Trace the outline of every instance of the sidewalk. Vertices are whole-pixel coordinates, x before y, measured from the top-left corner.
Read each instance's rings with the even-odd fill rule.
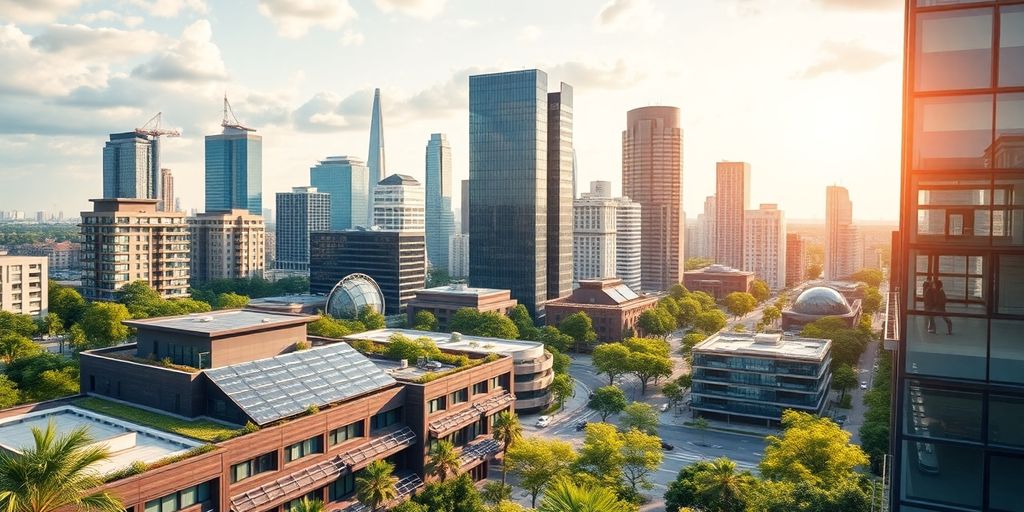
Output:
[[[761,425],[738,422],[731,423],[724,421],[705,418],[708,423],[708,430],[761,437],[772,435],[778,435],[781,431],[777,428],[771,428]],[[676,408],[660,414],[660,423],[668,425],[681,426],[698,430],[692,426],[694,419],[691,410],[684,406],[681,408]]]

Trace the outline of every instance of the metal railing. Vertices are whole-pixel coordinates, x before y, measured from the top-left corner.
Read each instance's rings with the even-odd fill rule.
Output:
[[[896,350],[900,337],[900,316],[899,297],[900,291],[898,288],[888,292],[885,305],[884,320],[882,337],[885,350]]]

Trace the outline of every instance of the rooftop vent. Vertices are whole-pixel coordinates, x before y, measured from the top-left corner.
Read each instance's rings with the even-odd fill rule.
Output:
[[[778,333],[759,333],[754,335],[754,343],[760,345],[779,345],[782,340],[782,335]]]
[[[211,322],[213,321],[213,317],[208,315],[206,316],[202,316],[195,319],[196,322],[207,323]]]
[[[452,332],[450,337],[450,341],[453,343],[458,343],[462,341],[462,337],[461,333],[457,332]]]
[[[261,321],[261,323],[270,323],[271,321],[271,319],[269,318],[262,318]]]

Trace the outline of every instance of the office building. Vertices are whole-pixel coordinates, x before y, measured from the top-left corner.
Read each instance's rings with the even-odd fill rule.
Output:
[[[449,237],[449,261],[448,272],[452,278],[464,279],[469,277],[469,262],[470,246],[469,235],[458,233]]]
[[[425,214],[424,191],[419,182],[410,176],[402,174],[394,174],[385,178],[378,183],[374,191],[373,208],[373,225],[384,230],[410,231],[424,233],[425,229]]]
[[[759,210],[749,210],[745,211],[743,244],[744,258],[743,269],[753,272],[756,277],[766,282],[769,288],[774,292],[786,287],[786,255],[787,247],[785,214],[774,204],[761,204]]]
[[[720,331],[692,348],[692,409],[697,415],[730,421],[737,420],[763,423],[767,426],[777,425],[781,419],[783,411],[789,409],[819,415],[823,413],[828,402],[831,373],[831,341],[826,339],[806,338],[764,333],[743,333]]]
[[[853,225],[852,214],[852,206],[847,188],[836,186],[827,186],[826,191],[826,233],[824,267],[824,278],[828,280],[836,280],[845,278],[859,270],[863,257],[857,257],[857,241],[859,237],[859,233]]]
[[[202,283],[217,279],[234,279],[256,277],[262,277],[265,267],[265,227],[262,215],[254,215],[243,209],[237,209],[226,212],[207,212],[187,219],[188,229],[191,240],[191,278],[193,283]]]
[[[222,133],[205,136],[205,212],[212,212],[244,209],[255,215],[262,215],[262,137],[254,133],[256,129],[244,126],[237,121],[230,112],[225,97],[225,117],[222,123]]]
[[[610,181],[598,180],[594,181],[591,181],[589,185],[589,192],[584,192],[584,197],[608,198],[612,197],[612,186]]]
[[[426,173],[426,224],[427,256],[431,266],[443,269],[448,269],[449,238],[455,233],[455,219],[452,209],[452,153],[446,135],[442,133],[432,133],[426,147],[425,163]]]
[[[176,211],[174,197],[174,178],[171,170],[163,167],[160,171],[160,181],[161,183],[158,210],[170,212]]]
[[[330,194],[318,191],[316,187],[293,187],[291,192],[280,192],[276,194],[276,208],[278,217],[276,225],[275,250],[275,268],[285,270],[309,271],[309,237],[311,232],[330,230]]]
[[[557,95],[549,97],[547,74],[537,69],[470,76],[470,165],[469,175],[470,189],[468,215],[470,219],[470,276],[474,286],[512,290],[513,297],[537,318],[543,317],[543,302],[571,286],[571,232],[561,232],[571,229],[571,162],[566,162],[572,156],[550,154],[571,149],[571,88],[564,83]],[[556,111],[560,133],[554,142],[549,135],[549,108]],[[549,195],[558,195],[557,208],[553,208]],[[557,276],[557,282],[549,283],[549,276]],[[521,141],[509,146],[508,140]],[[558,246],[549,249],[548,241]],[[558,169],[548,169],[556,162]]]
[[[806,242],[801,236],[795,233],[787,233],[786,238],[786,287],[792,287],[801,283],[806,279],[808,262],[806,255]]]
[[[578,312],[584,312],[590,317],[599,342],[619,341],[630,336],[640,335],[642,330],[638,327],[637,323],[641,314],[657,305],[658,295],[640,295],[625,285],[621,279],[615,278],[583,280],[570,296],[548,302],[547,325],[557,326],[566,318]]]
[[[605,190],[600,185],[594,186],[602,182],[591,182],[591,193],[584,193],[582,197],[574,201],[573,228],[573,279],[577,281],[615,277],[617,273],[616,263],[617,211],[618,202],[610,197],[610,191]]]
[[[509,290],[504,290],[477,288],[472,288],[463,283],[455,283],[448,285],[417,290],[413,299],[409,303],[407,307],[408,324],[413,326],[416,313],[423,311],[427,311],[434,315],[438,322],[437,330],[448,331],[448,322],[457,311],[464,308],[469,308],[481,313],[494,312],[504,316],[508,314],[518,303],[511,297]]]
[[[329,294],[341,279],[351,274],[364,274],[375,280],[384,296],[385,306],[384,315],[396,315],[405,313],[406,305],[415,296],[415,291],[423,288],[426,274],[425,240],[423,232],[399,231],[387,231],[374,228],[310,233],[310,293]]]
[[[716,227],[717,217],[717,205],[716,196],[712,195],[705,198],[703,213],[698,215],[699,230],[702,237],[701,246],[700,244],[701,252],[696,256],[714,261],[716,255],[717,233]]]
[[[894,369],[891,510],[977,511],[1020,510],[1021,502],[1020,474],[1024,474],[1024,436],[1020,427],[1024,414],[1024,355],[1020,341],[1024,326],[1024,215],[1022,207],[1024,167],[1020,142],[1024,127],[1020,90],[1024,83],[1024,44],[1019,37],[1024,27],[1021,4],[1014,2],[906,2],[904,112],[901,187],[902,195],[898,251],[894,249],[890,304],[885,346],[893,349]],[[926,306],[925,282],[934,287],[940,281],[946,296],[945,313],[937,315],[931,303]]]
[[[642,225],[641,204],[631,201],[627,196],[617,199],[616,216],[616,276],[622,280],[630,288],[637,291],[641,290],[642,241],[641,237]]]
[[[361,159],[349,156],[331,156],[310,168],[310,185],[320,192],[330,194],[330,221],[332,230],[341,230],[368,226],[371,220],[372,198],[369,194],[370,189],[368,168]]]
[[[701,252],[703,234],[702,233],[700,222],[701,214],[695,219],[688,218],[684,213],[685,234],[684,237],[684,259],[695,257]]]
[[[646,291],[660,291],[680,282],[684,269],[684,230],[682,198],[683,176],[683,151],[679,109],[675,107],[656,106],[633,109],[627,113],[627,127],[622,134],[622,194],[641,205],[641,288]]]
[[[685,272],[683,284],[689,291],[703,291],[718,300],[733,292],[748,292],[755,277],[753,272],[739,270],[719,264],[713,264],[706,267]]]
[[[268,274],[276,269],[276,230],[264,230],[264,253],[265,267],[263,277],[269,279]],[[266,222],[263,223],[266,227]]]
[[[569,84],[561,83],[559,92],[548,92],[547,149],[547,285],[547,299],[552,300],[567,296],[571,293],[573,280],[573,202],[575,195],[575,153],[573,147],[573,89]]]
[[[470,223],[469,218],[469,197],[470,193],[469,180],[461,180],[461,187],[460,212],[461,225],[460,229],[463,234],[468,235]]]
[[[849,298],[836,289],[830,286],[815,286],[803,290],[792,304],[782,310],[781,326],[784,331],[799,331],[808,324],[825,317],[833,317],[841,319],[847,328],[854,328],[858,326],[862,309],[862,300]]]
[[[371,113],[371,119],[368,154],[366,165],[368,172],[368,188],[366,188],[367,196],[371,201],[374,196],[374,192],[379,182],[387,176],[386,167],[381,100],[380,88],[375,88]],[[368,218],[372,218],[372,202],[366,206]]]
[[[9,256],[0,254],[0,311],[23,315],[28,315],[38,317],[45,317],[48,312],[48,262],[46,257],[36,256]]]
[[[160,177],[159,162],[159,137],[133,132],[110,134],[110,139],[103,148],[103,198],[132,198],[153,199],[158,198]]]
[[[745,212],[749,209],[751,169],[747,162],[723,162],[716,163],[715,228],[715,263],[735,268],[743,268],[744,262],[743,258],[744,220]]]
[[[157,212],[157,199],[138,199],[117,198],[113,199],[92,199],[93,211],[81,212],[81,234],[82,296],[89,300],[115,300],[117,291],[125,284],[135,281],[144,281],[164,298],[180,298],[188,296],[190,272],[190,238],[184,214],[179,212]]]

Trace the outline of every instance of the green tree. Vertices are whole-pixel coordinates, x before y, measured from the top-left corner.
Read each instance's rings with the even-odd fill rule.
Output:
[[[546,492],[537,512],[626,512],[637,508],[619,499],[612,491],[602,487],[578,485],[568,478],[558,478]]]
[[[705,340],[708,336],[702,332],[690,332],[683,337],[681,351],[684,355],[688,354],[694,346]]]
[[[728,312],[737,318],[744,316],[753,310],[757,306],[757,301],[751,293],[741,292],[732,292],[723,299],[723,304]]]
[[[638,487],[645,489],[652,489],[653,485],[648,478],[662,464],[663,456],[661,446],[661,439],[654,435],[648,434],[636,429],[631,429],[621,434],[623,442],[621,450],[622,458],[622,472],[625,483],[629,485],[635,495],[638,491]]]
[[[863,282],[874,288],[878,288],[881,284],[883,277],[881,270],[870,268],[865,268],[856,272],[850,276],[850,280]]]
[[[115,295],[118,303],[122,304],[126,307],[133,318],[146,318],[152,316],[152,309],[158,306],[164,300],[146,281],[138,280],[129,283],[120,288]]]
[[[429,331],[437,331],[438,327],[438,321],[434,314],[426,310],[420,310],[414,315],[412,328],[416,330]]]
[[[676,319],[668,310],[663,307],[655,307],[655,308],[644,311],[637,320],[637,326],[646,334],[651,335],[664,336],[676,328]]]
[[[63,322],[59,316],[56,313],[50,312],[43,318],[42,325],[42,331],[48,336],[55,336],[63,333],[64,329]]]
[[[449,331],[458,332],[469,335],[501,338],[506,339],[519,339],[519,330],[511,319],[495,312],[482,313],[470,308],[461,308],[454,314],[449,322]]]
[[[700,314],[705,310],[699,301],[691,296],[687,296],[677,300],[679,311],[677,318],[677,323],[678,327],[683,328],[692,326]]]
[[[50,279],[48,291],[48,305],[49,311],[58,315],[61,319],[65,328],[66,328],[79,321],[86,307],[86,303],[84,299],[74,288],[62,286],[58,284],[54,281]]]
[[[839,364],[832,370],[832,381],[831,385],[833,389],[839,390],[841,393],[841,398],[845,396],[847,391],[857,385],[857,376],[852,367],[847,364]]]
[[[290,509],[289,512],[324,512],[325,509],[323,501],[318,499],[310,499],[303,497],[296,506]]]
[[[59,510],[79,510],[89,512],[121,512],[125,507],[118,498],[106,491],[93,491],[103,483],[102,476],[94,470],[94,464],[109,459],[109,450],[102,444],[94,444],[85,427],[78,427],[63,435],[58,435],[56,423],[51,420],[45,431],[32,427],[34,445],[22,449],[21,453],[0,452],[0,508],[6,512],[55,512]]]
[[[467,473],[455,478],[444,481],[430,483],[418,494],[412,500],[424,506],[423,510],[431,512],[487,512],[480,494],[477,490],[471,477]]]
[[[235,293],[228,292],[217,295],[216,300],[217,309],[237,309],[246,307],[250,301],[249,297]]]
[[[598,412],[601,416],[603,422],[607,420],[608,416],[618,414],[624,410],[627,405],[627,400],[623,391],[619,388],[612,385],[599,388],[595,390],[587,405]]]
[[[357,316],[357,320],[365,326],[369,330],[381,329],[385,327],[385,319],[383,314],[379,312],[374,308],[369,306],[365,306],[360,309]]]
[[[437,266],[432,266],[428,269],[424,285],[424,288],[431,288],[451,284],[452,279],[447,269]]]
[[[686,287],[679,283],[671,285],[668,289],[669,296],[678,301],[679,300],[687,296],[690,292],[686,288]]]
[[[597,340],[597,335],[593,328],[592,321],[588,315],[582,310],[565,318],[559,325],[559,330],[563,333],[573,338],[578,353],[583,348],[588,347]]]
[[[771,295],[769,287],[765,281],[760,279],[754,279],[751,283],[749,292],[755,299],[757,303],[765,302]]]
[[[627,364],[630,372],[640,380],[642,387],[642,394],[646,394],[649,381],[671,376],[673,364],[670,358],[666,356],[654,355],[646,353],[631,352],[627,360]]]
[[[525,489],[531,493],[531,506],[536,506],[536,499],[548,484],[558,477],[566,474],[576,459],[576,454],[571,444],[567,442],[554,439],[536,438],[525,438],[508,449],[504,462],[509,466],[509,471],[519,476],[519,486]]]
[[[679,376],[675,381],[680,387],[684,394],[692,387],[692,373],[688,373]]]
[[[514,323],[519,333],[518,339],[537,341],[544,341],[540,339],[541,334],[541,330],[536,327],[533,319],[530,315],[524,304],[517,304],[508,314],[509,319]],[[564,351],[566,347],[561,347],[559,349]],[[553,326],[548,326],[553,329]]]
[[[398,478],[393,475],[394,469],[393,465],[383,460],[376,460],[367,465],[356,478],[355,485],[355,490],[358,501],[369,508],[373,512],[381,510],[383,506],[396,498],[398,494],[397,487]]]
[[[622,426],[623,430],[635,429],[651,435],[656,435],[659,422],[658,414],[651,405],[641,402],[632,402],[623,409]]]
[[[624,463],[623,446],[623,438],[614,425],[602,423],[590,423],[586,425],[583,443],[579,451],[574,470],[591,475],[604,486],[617,487],[621,478]]]
[[[670,408],[678,407],[682,402],[684,398],[684,393],[682,388],[677,381],[667,381],[662,388],[662,393],[668,401]]]
[[[697,499],[693,504],[698,508],[728,512],[742,512],[746,510],[747,502],[751,489],[757,480],[747,472],[737,472],[736,463],[726,458],[712,460],[707,467],[694,475],[694,485],[696,489]]]
[[[30,339],[14,332],[9,332],[5,333],[0,333],[0,362],[8,364],[17,359],[37,354],[42,352],[42,348]]]
[[[806,276],[808,280],[812,280],[817,279],[821,276],[823,265],[820,263],[815,262],[808,265],[806,271]]]
[[[513,412],[505,410],[499,413],[495,419],[492,428],[492,437],[502,445],[502,477],[501,484],[505,486],[508,467],[506,461],[508,449],[522,440],[522,426],[517,415]]]
[[[413,364],[421,357],[435,359],[440,356],[441,352],[430,338],[424,337],[413,339],[398,333],[390,336],[384,352],[385,357],[397,360],[404,359]]]
[[[552,346],[547,346],[546,349],[552,356],[553,361],[552,368],[555,374],[567,374],[572,359],[567,355],[562,353]]]
[[[493,505],[497,505],[512,498],[512,486],[493,481],[489,481],[483,485],[480,493],[481,497],[485,502]]]
[[[690,298],[691,297],[698,301],[701,305],[704,311],[712,310],[717,308],[717,304],[715,298],[709,294],[703,291],[695,291],[690,294]]]
[[[688,271],[695,270],[709,266],[715,262],[711,259],[707,258],[687,258],[684,263],[684,270]]]
[[[35,382],[23,390],[23,397],[29,401],[45,401],[75,395],[80,392],[79,383],[79,372],[77,366],[67,366],[63,368],[43,371]]]
[[[859,329],[849,328],[843,319],[831,316],[818,319],[804,326],[799,335],[806,337],[828,339],[832,340],[832,348],[833,358],[836,364],[842,364],[855,365],[869,342],[871,335]]]
[[[572,337],[563,333],[557,328],[553,326],[546,326],[538,331],[538,341],[543,342],[546,347],[555,349],[563,353],[567,351],[574,341]],[[529,339],[522,337],[520,339]]]
[[[445,481],[448,475],[456,473],[461,466],[459,459],[459,455],[451,441],[441,440],[430,449],[430,459],[428,465],[429,473],[439,478],[442,482]]]
[[[715,333],[725,327],[727,320],[725,315],[721,310],[714,308],[715,309],[706,310],[698,315],[694,322],[693,327],[703,333],[710,334]]]
[[[549,387],[549,389],[558,405],[559,409],[562,409],[566,400],[574,394],[574,380],[567,374],[556,374]]]
[[[793,482],[806,482],[819,487],[829,487],[855,477],[857,468],[868,464],[868,458],[859,447],[849,442],[850,435],[830,420],[794,410],[785,410],[782,417],[783,436],[767,436],[768,443],[759,467],[761,474],[768,479]]]
[[[773,305],[765,307],[762,312],[762,321],[767,325],[772,325],[781,318],[781,313],[780,309]]]
[[[868,287],[865,292],[865,296],[862,302],[863,315],[869,316],[879,311],[882,305],[883,298],[877,287]]]
[[[519,504],[508,500],[504,500],[499,502],[492,508],[490,512],[531,512],[535,509],[528,509]]]
[[[20,402],[20,397],[18,389],[15,383],[9,379],[6,375],[0,373],[0,409],[4,409],[12,407]]]
[[[766,512],[816,512],[823,511],[868,512],[871,508],[871,499],[868,493],[854,482],[845,482],[833,487],[826,488],[818,487],[806,482],[797,483],[766,480],[762,480],[751,488],[748,501],[748,509]]]
[[[310,335],[338,339],[349,335],[367,330],[365,326],[359,321],[335,319],[325,314],[321,314],[318,319],[307,326],[307,333]]]
[[[37,326],[31,316],[11,313],[7,311],[0,311],[0,332],[10,332],[27,338],[31,338],[37,330]]]
[[[92,302],[87,309],[80,324],[88,340],[87,346],[77,348],[95,348],[111,346],[124,341],[129,335],[129,329],[122,322],[133,318],[127,307],[119,303],[99,302]]]
[[[604,374],[608,375],[610,385],[614,383],[616,377],[629,372],[630,368],[628,361],[629,356],[631,353],[630,349],[621,343],[607,343],[596,346],[592,355],[592,364],[599,374]]]

